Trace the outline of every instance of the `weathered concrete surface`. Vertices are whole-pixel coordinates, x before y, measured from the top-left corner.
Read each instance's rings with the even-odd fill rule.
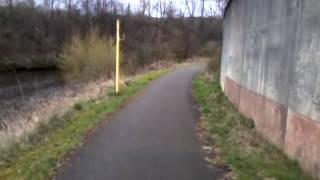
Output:
[[[225,93],[229,99],[235,106],[239,108],[239,111],[243,113],[246,117],[251,118],[255,121],[256,126],[259,132],[266,136],[271,142],[280,147],[282,147],[284,143],[285,135],[286,121],[286,115],[287,111],[286,107],[273,101],[273,100],[267,98],[249,89],[238,84],[230,78],[226,77],[225,86],[224,84],[225,89]]]
[[[300,114],[289,111],[288,116],[288,124],[287,128],[286,145],[286,151],[290,157],[298,159],[304,168],[311,171],[313,175],[319,179],[320,175],[320,162],[319,158],[320,152],[320,142],[319,144],[320,136],[320,123]]]
[[[234,81],[230,78],[229,77],[225,77],[225,85],[223,86],[224,88],[225,93],[228,97],[230,102],[231,102],[237,107],[239,107],[239,102],[241,87],[238,83]]]
[[[148,88],[136,99],[125,108],[106,126],[98,130],[80,150],[76,152],[74,156],[68,165],[58,173],[57,179],[62,180],[153,180],[194,180],[198,179],[205,180],[220,179],[224,172],[218,168],[210,169],[204,158],[202,151],[201,144],[198,139],[196,127],[199,114],[192,98],[192,79],[199,70],[199,66],[180,69],[156,81]]]
[[[230,101],[237,106],[242,113],[254,120],[259,131],[270,141],[286,151],[290,157],[297,159],[305,169],[320,179],[320,81],[320,0],[233,0],[226,13],[224,23],[224,33],[223,50],[221,70],[221,84]]]

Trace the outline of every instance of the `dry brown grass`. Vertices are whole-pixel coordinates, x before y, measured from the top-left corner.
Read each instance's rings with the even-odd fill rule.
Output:
[[[78,35],[74,35],[69,43],[67,43],[61,55],[61,62],[59,66],[62,71],[64,76],[67,81],[87,80],[100,77],[100,76],[105,75],[111,77],[115,69],[115,51],[116,49],[114,41],[104,36],[100,36],[97,31],[93,30],[83,38]]]
[[[105,94],[107,89],[113,87],[113,81],[110,79],[98,79],[100,80],[91,81],[84,83],[80,83],[67,86],[58,91],[61,91],[55,95],[44,97],[41,93],[30,98],[25,102],[19,105],[24,106],[23,110],[19,109],[15,110],[15,109],[9,110],[10,114],[5,118],[1,118],[1,123],[5,124],[4,128],[0,130],[0,152],[5,151],[9,149],[14,145],[22,141],[28,141],[29,136],[36,132],[36,131],[40,125],[47,123],[54,117],[58,117],[62,116],[65,112],[71,109],[75,103],[92,99],[95,99],[106,95]]]
[[[212,50],[212,54],[210,56],[208,63],[208,68],[209,72],[214,73],[212,72],[216,73],[220,73],[221,57],[222,50],[221,46],[215,46]]]

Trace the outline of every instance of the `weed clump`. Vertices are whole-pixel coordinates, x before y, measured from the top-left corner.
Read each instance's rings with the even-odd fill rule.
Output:
[[[221,56],[222,51],[221,46],[214,46],[212,49],[212,54],[210,54],[208,64],[208,68],[209,72],[214,73],[220,73]]]
[[[74,109],[78,111],[82,111],[84,108],[83,104],[79,103],[77,103],[74,105]]]
[[[104,36],[100,36],[97,31],[93,30],[84,37],[82,37],[78,34],[74,35],[71,39],[71,41],[66,44],[60,57],[60,61],[59,68],[62,70],[65,80],[69,82],[72,81],[84,81],[96,78],[98,78],[103,75],[109,77],[111,77],[115,69],[115,55],[116,47],[114,41]]]

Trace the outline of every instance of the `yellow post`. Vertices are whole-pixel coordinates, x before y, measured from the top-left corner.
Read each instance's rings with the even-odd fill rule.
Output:
[[[119,91],[119,87],[120,73],[120,20],[117,20],[117,23],[116,27],[117,31],[116,36],[116,72],[115,91],[117,95]]]

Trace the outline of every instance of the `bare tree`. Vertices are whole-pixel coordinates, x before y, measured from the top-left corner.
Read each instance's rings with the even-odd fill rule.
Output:
[[[85,14],[88,18],[91,14],[90,7],[90,0],[86,0],[82,1],[82,8],[84,9],[85,13]]]
[[[147,8],[147,4],[145,0],[140,0],[139,3],[139,12],[138,13],[142,15],[143,16],[144,16]]]
[[[11,10],[12,10],[14,2],[12,1],[14,0],[5,0],[5,4],[10,7],[8,8]]]
[[[205,0],[201,0],[201,18],[205,17],[204,16],[205,8]]]
[[[29,8],[30,6],[33,11],[35,7],[35,0],[26,0],[27,6],[28,4]]]
[[[166,17],[169,18],[174,18],[175,12],[176,11],[174,5],[172,1],[170,0],[167,5],[165,10],[166,12]]]
[[[214,0],[216,5],[216,8],[212,11],[214,11],[213,15],[214,13],[214,16],[219,16],[223,15],[225,8],[229,0]]]
[[[81,1],[73,0],[65,0],[64,3],[64,5],[68,12],[71,13],[72,10],[74,10],[78,3],[81,3]],[[92,6],[92,0],[88,0],[89,7],[91,8]],[[54,0],[49,0],[52,1],[56,1]]]
[[[130,16],[132,12],[131,11],[131,7],[130,3],[128,3],[125,11],[126,11],[126,15],[129,16]]]
[[[161,15],[160,16],[161,21],[164,17],[165,19],[167,5],[165,0],[158,0],[158,3],[157,1],[155,8],[156,6],[156,8],[157,15]]]
[[[197,5],[197,1],[195,0],[186,0],[185,3],[187,9],[190,17],[194,17],[196,12]]]

